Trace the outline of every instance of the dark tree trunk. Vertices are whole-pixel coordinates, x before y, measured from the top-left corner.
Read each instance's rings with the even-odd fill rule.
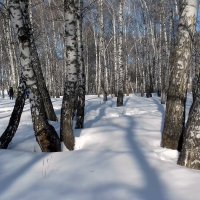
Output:
[[[61,112],[61,116],[60,133],[61,141],[63,141],[68,150],[74,150],[75,142],[73,131],[73,117],[74,113],[75,93],[72,91],[75,91],[76,87],[76,85],[74,82],[68,83],[70,82],[66,82],[64,90],[64,94],[62,104]]]
[[[78,129],[80,129],[84,127],[84,119],[85,101],[85,81],[86,83],[85,76],[85,68],[83,56],[83,41],[82,34],[83,36],[82,29],[82,23],[83,17],[82,13],[83,7],[83,0],[78,0],[77,3],[78,10],[77,15],[77,33],[78,51],[78,59],[79,63],[78,78],[78,91],[77,89],[78,94],[76,110],[76,124],[75,128]],[[107,99],[107,94],[106,97]]]
[[[18,92],[14,107],[14,108],[11,115],[8,126],[7,127],[3,134],[1,135],[0,140],[0,147],[1,149],[5,149],[7,148],[9,144],[12,140],[16,132],[20,121],[21,115],[22,114],[25,103],[26,98],[25,95],[24,88],[23,90],[22,84],[20,84],[18,90]]]
[[[29,13],[27,12],[26,11],[26,7],[21,7],[22,11],[24,14],[24,19],[29,28],[29,33],[28,33],[30,37],[30,43],[31,59],[33,70],[35,74],[37,81],[38,88],[40,92],[42,99],[44,103],[45,111],[48,119],[52,121],[57,121],[57,118],[54,110],[53,107],[48,90],[47,89],[43,74],[37,50],[35,43],[34,35],[33,34],[32,25],[30,21]]]
[[[84,128],[84,114],[85,110],[84,112],[85,102],[85,97],[82,96],[78,101],[77,111],[76,116],[76,124],[75,128],[78,129]]]
[[[158,90],[157,92],[157,96],[160,97],[161,97],[161,90]]]
[[[162,136],[161,146],[164,147],[172,149],[178,149],[178,146],[180,138],[183,133],[185,121],[185,107],[186,95],[183,95],[182,98],[179,96],[170,96],[169,97],[169,93],[168,94],[166,106],[166,115],[165,120],[164,127],[163,131]],[[171,94],[172,92],[172,91],[170,92]]]
[[[117,103],[117,107],[123,106],[123,92],[121,91],[118,92]]]
[[[42,71],[41,66],[39,59],[39,58],[35,44],[35,43],[32,33],[31,35],[31,45],[32,63],[33,69],[36,76],[37,81],[38,85],[38,88],[42,97],[42,101],[44,102],[45,111],[48,119],[52,121],[57,121],[57,118],[54,110],[53,107],[48,90],[47,89],[46,85]]]
[[[182,149],[179,156],[178,163],[180,165],[195,169],[199,169],[200,171],[200,128],[199,130],[200,122],[200,89],[195,99],[191,107],[187,123],[185,130],[185,134],[184,135]],[[200,83],[199,81],[198,86],[200,88]]]

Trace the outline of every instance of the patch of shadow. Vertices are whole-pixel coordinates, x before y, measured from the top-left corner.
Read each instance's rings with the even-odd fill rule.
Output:
[[[122,131],[125,131],[125,138],[128,146],[129,146],[133,160],[134,161],[132,162],[137,161],[139,169],[140,169],[145,181],[144,187],[140,188],[137,189],[133,188],[135,194],[137,194],[138,198],[138,199],[147,200],[169,200],[165,191],[166,186],[164,184],[161,180],[158,173],[156,171],[150,164],[146,158],[142,150],[139,145],[134,136],[134,129],[137,125],[133,118],[132,118],[128,116],[124,116],[126,117],[128,122],[129,122],[126,128],[122,128],[121,126],[118,126],[119,129],[122,129]]]

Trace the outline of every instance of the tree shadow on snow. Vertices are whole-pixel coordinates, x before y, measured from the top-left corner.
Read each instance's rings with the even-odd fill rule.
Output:
[[[9,150],[1,150],[0,157],[1,163],[0,170],[6,172],[9,170],[9,173],[4,174],[2,178],[1,174],[0,177],[1,182],[0,189],[1,198],[4,199],[3,197],[6,196],[10,196],[10,198],[4,198],[7,199],[12,199],[12,191],[9,189],[13,188],[14,185],[18,185],[20,189],[20,187],[22,187],[21,179],[22,177],[26,177],[26,174],[30,173],[30,171],[33,167],[34,165],[39,163],[39,162],[43,163],[42,162],[48,154],[45,153],[41,154],[37,154],[33,157],[35,158],[28,159],[24,164],[24,159],[22,154],[15,154],[20,156],[13,156],[12,152],[11,154],[7,153],[8,151]],[[13,164],[12,168],[8,163],[10,162],[14,164],[16,162],[20,163],[20,157],[22,155],[21,165],[16,165],[18,166],[18,170]],[[17,191],[14,192],[14,196],[16,196],[17,192]],[[8,167],[9,165],[9,169]]]
[[[127,120],[129,122],[126,128],[119,126],[117,127],[123,131],[121,132],[125,132],[125,139],[130,150],[131,156],[132,154],[133,161],[137,161],[138,167],[140,169],[145,181],[144,186],[140,188],[132,188],[133,193],[138,196],[138,199],[147,200],[168,200],[167,195],[165,191],[165,187],[166,188],[164,184],[161,180],[158,173],[156,171],[150,164],[146,158],[138,142],[135,138],[134,133],[134,129],[137,125],[132,117],[126,116],[124,116]]]
[[[85,119],[87,119],[87,115],[92,116],[92,115],[94,116],[93,119],[85,120],[84,128],[89,128],[93,127],[94,124],[100,122],[100,121],[106,114],[106,110],[108,107],[112,107],[116,106],[116,101],[114,99],[108,98],[108,101],[104,102],[101,100],[97,101],[94,105],[94,102],[88,102],[86,106]],[[94,112],[94,114],[91,113]]]
[[[79,190],[75,187],[67,188],[63,186],[64,185],[59,186],[59,193],[70,196],[74,194],[82,196],[82,199],[94,199],[98,200],[107,199],[124,199],[116,195],[120,194],[120,191],[124,192],[124,196],[132,196],[134,200],[170,200],[165,189],[166,187],[159,176],[159,174],[149,162],[144,153],[138,141],[135,137],[134,131],[137,126],[133,116],[122,116],[126,118],[127,126],[121,126],[124,124],[116,124],[111,121],[109,125],[114,126],[118,129],[124,134],[124,138],[126,145],[128,148],[128,152],[120,152],[120,149],[116,152],[109,154],[109,150],[105,149],[98,154],[95,152],[94,156],[98,158],[99,163],[98,164],[95,158],[92,164],[92,159],[88,162],[81,163],[83,168],[86,172],[81,174],[77,173],[79,169],[80,165],[75,165],[74,174],[69,174],[67,178],[69,180],[83,180],[88,181],[92,179],[87,177],[88,173],[93,173],[93,171],[87,172],[91,169],[96,166],[101,166],[102,161],[109,160],[115,154],[121,153],[130,154],[132,158],[133,163],[137,162],[137,170],[139,169],[144,181],[143,180],[144,184],[140,187],[135,187],[125,183],[126,182],[115,182],[112,180],[106,180],[105,176],[105,181],[94,185],[93,188],[87,188],[87,189],[79,187]],[[88,102],[86,115],[94,111],[99,110],[99,113],[85,123],[85,128],[94,127],[94,124],[100,120],[105,116],[106,108],[107,108],[106,103],[104,104]],[[164,113],[164,109],[162,105],[159,105],[158,101],[155,100],[154,102],[157,106],[163,117]],[[111,100],[110,107],[116,106],[116,102]],[[127,105],[129,98],[125,98],[124,105]],[[126,169],[125,163],[122,163],[122,168]],[[102,172],[107,169],[104,169],[102,165],[102,171],[97,172]],[[88,155],[83,152],[84,157]],[[111,194],[112,192],[113,196],[106,196]],[[114,150],[110,149],[111,153]],[[133,184],[136,180],[133,179]],[[114,143],[115,138],[113,138]],[[137,196],[137,198],[133,197]]]

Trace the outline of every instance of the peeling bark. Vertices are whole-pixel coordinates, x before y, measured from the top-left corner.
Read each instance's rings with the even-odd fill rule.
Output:
[[[179,144],[179,140],[182,136],[185,122],[185,104],[186,100],[187,84],[189,72],[189,67],[191,59],[192,44],[192,40],[195,29],[195,25],[197,13],[197,9],[196,8],[197,4],[197,0],[182,0],[182,11],[180,15],[180,21],[178,27],[178,33],[177,43],[174,56],[174,58],[172,53],[171,55],[172,67],[172,71],[170,81],[167,97],[166,110],[164,126],[162,137],[161,146],[172,149],[177,149]]]

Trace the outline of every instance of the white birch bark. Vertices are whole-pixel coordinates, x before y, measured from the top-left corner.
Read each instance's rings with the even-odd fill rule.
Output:
[[[117,106],[123,106],[123,96],[124,96],[123,92],[124,80],[123,82],[124,74],[124,67],[122,54],[123,52],[123,14],[124,4],[124,0],[120,0],[119,3],[119,34],[118,51],[118,60],[119,70],[119,74],[118,91],[117,102]]]
[[[55,78],[54,79],[54,93],[57,99],[58,97],[59,99],[59,79],[58,68],[57,57],[56,53],[57,45],[57,40],[56,35],[55,24],[53,12],[51,8],[50,7],[50,12],[52,24],[52,30],[51,30],[53,38],[52,42],[53,46],[53,67],[52,71]],[[49,8],[50,6],[50,1],[49,3]]]
[[[3,23],[4,28],[3,29],[5,33],[7,42],[7,47],[6,49],[8,54],[10,65],[11,75],[10,79],[11,85],[14,89],[15,90],[17,86],[17,78],[15,66],[14,61],[13,53],[12,48],[12,44],[11,46],[12,40],[10,30],[10,20],[6,17],[4,20],[4,25]]]
[[[181,152],[179,155],[178,164],[181,165],[191,168],[200,170],[200,113],[199,115],[200,109],[200,79],[200,75],[198,72],[198,81],[196,81],[196,85],[194,86],[196,89],[194,97],[192,106],[191,106],[186,126],[183,137],[183,144]],[[198,0],[187,0],[186,3],[185,10],[184,8],[183,14],[188,17],[187,25],[189,28],[189,36],[186,32],[184,36],[193,37],[194,32],[195,24],[198,8],[198,4],[199,4]],[[189,52],[186,53],[189,54]]]
[[[31,51],[30,46],[31,46],[29,33],[29,29],[28,24],[25,24],[25,19],[23,19],[26,14],[27,16],[28,8],[26,0],[22,1],[14,0],[10,0],[9,4],[9,8],[11,17],[12,25],[18,40],[19,46],[20,63],[22,67],[22,77],[24,81],[26,86],[30,90],[29,101],[30,99],[32,117],[33,125],[36,137],[36,139],[41,147],[42,151],[60,151],[60,144],[59,139],[55,130],[53,126],[49,125],[44,110],[44,106],[41,98],[39,92],[35,75],[32,68],[31,59]],[[22,13],[22,10],[26,11],[26,13]]]
[[[76,17],[77,7],[76,9],[74,0],[66,0],[64,1],[65,23],[65,35],[66,55],[66,59],[67,75],[64,88],[64,93],[61,111],[61,138],[65,145],[69,150],[74,150],[75,142],[73,132],[73,122],[72,120],[74,112],[75,96],[75,92],[77,85],[77,77],[78,57],[77,36]]]
[[[95,78],[96,92],[99,96],[100,92],[100,88],[99,81],[99,72],[98,74],[99,70],[98,55],[98,40],[95,28],[94,26],[93,30],[94,36],[95,50],[95,65],[96,63],[95,68],[96,69],[95,72],[96,70]]]
[[[169,46],[167,36],[166,23],[163,15],[162,13],[161,20],[162,21],[161,28],[161,41],[164,41],[161,44],[161,104],[165,104],[166,103],[167,95],[167,91],[169,84],[169,54],[170,54],[169,50]]]
[[[163,132],[161,146],[167,148],[176,149],[180,147],[179,144],[180,138],[182,138],[183,130],[185,122],[185,106],[186,98],[187,84],[189,72],[189,67],[191,62],[192,42],[193,37],[195,30],[195,26],[197,14],[197,10],[198,0],[182,0],[182,13],[180,13],[180,19],[178,27],[177,38],[177,43],[175,51],[175,56],[172,63],[172,71],[170,79],[170,83],[167,96],[166,112]]]
[[[118,61],[117,46],[117,40],[116,25],[116,16],[113,10],[113,17],[112,15],[113,23],[113,48],[114,64],[114,85],[115,83],[114,88],[114,92],[117,97],[118,85]]]
[[[100,83],[103,95],[103,101],[107,101],[107,96],[106,83],[105,79],[106,77],[106,73],[105,59],[104,61],[105,57],[104,58],[105,53],[104,36],[104,26],[103,9],[103,0],[98,0],[99,14],[99,71],[101,71],[100,79]]]
[[[57,121],[57,118],[55,113],[53,107],[48,90],[47,89],[43,74],[41,67],[41,63],[39,59],[39,57],[35,43],[34,35],[33,33],[31,21],[32,16],[29,15],[30,11],[31,13],[30,9],[28,13],[27,8],[30,3],[27,1],[23,1],[21,0],[20,7],[21,5],[21,10],[23,14],[24,25],[25,24],[27,24],[27,28],[29,29],[28,35],[29,33],[30,42],[31,66],[32,64],[33,71],[36,77],[36,81],[39,89],[40,95],[41,95],[45,110],[46,114],[48,119],[52,121]]]

